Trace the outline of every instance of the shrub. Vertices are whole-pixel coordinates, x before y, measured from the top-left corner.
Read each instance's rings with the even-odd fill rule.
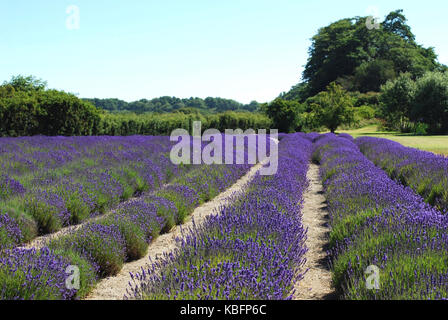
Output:
[[[95,205],[91,198],[84,189],[82,185],[77,183],[73,183],[67,180],[63,180],[57,187],[57,194],[61,196],[64,201],[70,216],[69,220],[69,224],[76,224],[80,223],[90,217],[91,213],[95,210]]]
[[[117,227],[124,239],[126,244],[126,256],[128,260],[135,260],[140,258],[144,256],[148,247],[149,240],[146,236],[143,230],[134,222],[128,217],[124,214],[120,215],[115,215],[107,217],[98,222],[101,225],[112,227]]]
[[[51,249],[72,250],[90,259],[99,267],[100,276],[108,276],[117,274],[121,269],[126,257],[126,241],[117,226],[106,226],[94,223],[90,223],[71,234],[53,241],[49,244]]]
[[[137,200],[125,203],[119,206],[114,214],[116,216],[120,218],[127,219],[132,223],[138,226],[139,228],[144,234],[148,242],[158,236],[165,224],[165,218],[158,214],[158,206],[154,203],[148,203],[142,200]]]
[[[0,200],[5,199],[6,199],[12,195],[17,195],[24,194],[25,192],[25,188],[17,181],[11,178],[4,174],[3,174],[1,175],[0,176]]]
[[[36,220],[41,234],[53,233],[59,231],[64,226],[68,225],[70,220],[70,214],[65,206],[65,203],[61,197],[54,193],[45,191],[39,191],[34,194],[27,195],[26,201],[26,211]]]
[[[186,217],[191,213],[198,204],[199,198],[196,192],[192,188],[182,185],[170,185],[165,188],[156,192],[156,195],[163,197],[172,202],[173,202],[177,209],[176,223],[181,224],[185,221]]]
[[[53,252],[57,255],[65,258],[69,261],[70,265],[79,268],[79,288],[76,293],[75,299],[80,299],[85,298],[88,294],[94,287],[98,280],[98,275],[99,267],[95,263],[90,261],[85,257],[78,252],[71,249],[67,250],[56,250]],[[67,276],[70,274],[66,274]]]
[[[355,108],[355,115],[358,119],[363,120],[369,120],[375,118],[376,111],[373,107],[365,105]]]
[[[23,208],[23,204],[19,205],[12,201],[8,201],[8,202],[0,205],[0,214],[5,214],[3,215],[10,217],[6,220],[10,220],[8,224],[14,221],[14,225],[17,225],[20,231],[20,237],[18,237],[18,233],[14,232],[15,234],[14,236],[9,234],[6,241],[10,241],[14,239],[13,243],[17,245],[21,243],[29,241],[34,238],[38,235],[38,226],[35,220],[31,217],[24,213]],[[21,197],[18,201],[22,201]]]
[[[327,87],[327,91],[323,91],[313,98],[311,103],[311,107],[319,124],[324,126],[334,133],[339,126],[344,125],[352,125],[355,121],[353,113],[353,98],[340,86],[333,82]]]
[[[161,232],[167,232],[173,228],[176,224],[178,214],[178,210],[173,202],[161,196],[150,195],[144,198],[144,202],[152,204],[156,207],[157,216],[163,218],[164,222],[162,229],[161,227]]]
[[[415,135],[427,135],[428,133],[428,126],[427,124],[418,122],[418,123],[415,124],[414,130],[413,130]]]
[[[32,249],[15,249],[9,250],[0,255],[0,282],[2,285],[0,288],[0,300],[16,300],[20,299],[29,300],[49,300],[72,299],[76,294],[76,289],[67,289],[65,284],[67,276],[65,272],[70,263],[67,259],[57,255],[46,247],[39,251]]]
[[[94,170],[93,172],[90,172],[90,176],[86,182],[86,190],[90,197],[94,201],[95,205],[95,209],[101,213],[105,213],[108,208],[119,203],[123,197],[124,191],[122,186],[119,181],[113,177],[110,171],[99,171]]]

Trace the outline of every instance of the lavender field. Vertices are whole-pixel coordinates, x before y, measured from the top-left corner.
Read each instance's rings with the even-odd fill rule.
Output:
[[[305,290],[315,291],[314,299],[326,299],[319,291],[332,292],[332,298],[353,300],[388,299],[448,299],[448,264],[446,253],[448,246],[447,193],[448,159],[431,153],[404,147],[390,140],[364,137],[355,139],[346,134],[279,134],[277,172],[273,175],[261,175],[259,170],[263,164],[251,165],[246,162],[242,164],[188,164],[174,165],[170,159],[170,151],[173,146],[168,137],[142,136],[120,137],[32,137],[0,139],[1,186],[0,193],[0,300],[62,300],[95,299],[106,280],[117,284],[117,298],[131,300],[288,300],[304,296]],[[313,200],[310,183],[323,184],[325,224],[328,231],[317,244],[302,212]],[[308,175],[311,162],[320,166],[318,181],[311,181]],[[159,245],[166,246],[164,253],[155,260],[148,258]],[[322,251],[327,258],[318,266],[315,262],[315,251]],[[332,279],[327,285],[308,277],[327,275]],[[236,190],[223,202],[216,202],[226,190]],[[167,237],[185,223],[186,228],[165,242]],[[200,211],[208,210],[207,215],[195,222]],[[247,182],[239,188],[238,181],[244,178]],[[138,268],[128,269],[134,263]]]
[[[249,165],[213,165],[209,166],[173,165],[169,158],[169,152],[172,146],[168,137],[148,137],[137,136],[125,138],[105,137],[57,138],[38,137],[34,138],[3,139],[0,143],[3,172],[2,176],[0,229],[1,275],[1,299],[70,299],[84,297],[100,278],[116,274],[125,262],[142,257],[152,239],[162,232],[167,232],[176,225],[182,223],[195,207],[212,198],[233,183],[248,170]],[[78,289],[66,288],[66,270],[71,264],[80,268],[80,285]],[[44,240],[33,242],[40,235]]]
[[[415,301],[448,301],[448,47],[446,39],[448,1],[386,1],[344,1],[236,1],[87,1],[0,1],[1,59],[0,80],[0,305],[17,311],[74,316],[86,305],[105,304],[96,308],[102,318],[123,312],[134,317],[140,307],[144,316],[170,319],[285,319],[303,317],[308,304],[313,315],[327,311],[339,316],[383,312],[381,308],[363,308],[359,314],[352,311],[353,301],[412,301],[400,313],[418,305]],[[61,314],[53,308],[58,303],[65,307]],[[38,304],[46,304],[42,313],[35,312]]]

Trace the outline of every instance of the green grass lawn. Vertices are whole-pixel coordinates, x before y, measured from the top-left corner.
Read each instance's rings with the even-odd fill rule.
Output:
[[[416,136],[409,134],[404,134],[396,132],[386,132],[378,131],[377,125],[370,125],[359,129],[347,130],[339,130],[338,133],[347,133],[351,135],[355,138],[362,136],[371,136],[375,137],[386,138],[400,143],[406,146],[428,151],[440,154],[448,155],[448,135],[442,136]]]

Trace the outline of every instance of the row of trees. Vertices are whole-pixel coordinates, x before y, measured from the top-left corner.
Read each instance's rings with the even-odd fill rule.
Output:
[[[33,77],[26,77],[18,76],[0,86],[0,136],[18,136],[42,134],[45,135],[90,135],[95,133],[95,128],[98,126],[101,119],[100,112],[93,106],[89,103],[81,100],[72,94],[60,91],[46,89],[46,83]]]
[[[138,114],[129,112],[125,113],[111,113],[97,108],[90,103],[80,99],[74,95],[60,91],[47,89],[46,83],[31,76],[29,77],[18,76],[0,86],[0,136],[61,135],[67,136],[76,135],[131,135],[136,134],[159,135],[169,135],[174,129],[183,128],[191,131],[192,121],[202,121],[202,129],[215,128],[220,130],[240,128],[244,130],[249,129],[271,128],[272,122],[265,114],[243,111],[239,112],[229,111],[220,113],[204,114],[194,108],[183,108],[171,113],[150,113]]]
[[[258,102],[254,101],[248,104],[242,104],[236,101],[230,99],[216,98],[209,97],[205,99],[195,98],[182,99],[174,97],[162,97],[149,100],[145,99],[128,103],[125,101],[117,99],[100,99],[96,98],[92,99],[82,99],[89,102],[98,108],[112,112],[131,112],[139,114],[150,112],[163,113],[168,113],[176,111],[192,110],[196,110],[204,114],[219,113],[230,111],[247,111],[254,112],[259,110],[260,105]]]
[[[273,126],[277,128],[282,132],[311,131],[320,131],[323,126],[333,132],[341,125],[353,125],[358,119],[354,116],[357,112],[354,106],[356,100],[346,91],[339,85],[333,82],[326,89],[315,96],[308,99],[303,103],[297,101],[278,98],[269,104],[263,106],[263,110],[273,121]],[[358,110],[369,113],[364,117],[369,117],[371,114],[365,107]]]
[[[389,129],[398,130],[405,132],[444,134],[448,134],[448,72],[429,72],[415,81],[410,73],[401,74],[397,79],[387,82],[381,89],[380,101],[381,103],[381,116],[384,118]]]
[[[360,94],[348,92],[334,81],[323,91],[301,103],[295,100],[286,100],[278,98],[271,103],[264,106],[263,110],[273,121],[273,126],[284,132],[305,131],[319,131],[324,127],[334,133],[342,125],[352,126],[361,121],[375,118],[375,117],[383,119],[385,128],[389,130],[420,134],[448,134],[448,72],[428,72],[414,81],[412,74],[404,73],[382,85],[379,93]]]

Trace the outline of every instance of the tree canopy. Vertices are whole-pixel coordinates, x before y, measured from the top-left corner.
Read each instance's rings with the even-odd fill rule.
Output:
[[[272,102],[264,106],[263,108],[265,112],[273,122],[273,126],[281,132],[286,133],[294,132],[300,124],[299,122],[300,118],[300,113],[302,110],[302,105],[295,101],[289,101],[278,98]]]
[[[334,80],[348,90],[364,92],[379,91],[380,86],[402,73],[408,73],[415,79],[422,76],[429,71],[443,71],[447,68],[438,62],[433,48],[425,48],[417,43],[405,16],[402,10],[397,10],[388,14],[378,29],[369,30],[366,26],[367,17],[358,17],[342,19],[320,29],[316,35],[312,37],[312,43],[309,49],[309,57],[302,75],[303,83],[293,87],[290,92],[283,94],[283,98],[303,101],[307,98],[315,95],[324,90]]]
[[[424,125],[426,133],[444,134],[448,133],[448,72],[441,73],[437,71],[428,73],[414,81],[409,74],[403,74],[395,80],[387,82],[381,89],[381,97],[380,95],[382,117],[387,121],[387,124],[390,129],[397,129],[403,132],[417,131],[416,129]]]
[[[369,121],[367,114],[379,117],[386,129],[400,130],[404,132],[428,131],[428,133],[448,133],[448,126],[446,118],[447,85],[446,76],[447,66],[439,63],[433,47],[426,48],[418,44],[402,10],[396,10],[389,13],[377,28],[368,28],[369,17],[356,17],[342,19],[320,29],[311,39],[312,43],[308,51],[309,56],[302,75],[302,81],[286,92],[280,94],[279,98],[289,101],[296,101],[303,104],[305,112],[302,117],[307,128],[313,130],[325,126],[332,131],[336,130],[337,126],[350,123],[353,119],[348,111],[353,107],[357,107],[352,111],[356,124],[361,119]]]
[[[340,125],[351,124],[355,121],[353,107],[353,101],[349,94],[339,85],[334,82],[328,86],[326,91],[320,92],[315,98],[311,104],[311,106],[318,123],[324,126],[334,133]]]

